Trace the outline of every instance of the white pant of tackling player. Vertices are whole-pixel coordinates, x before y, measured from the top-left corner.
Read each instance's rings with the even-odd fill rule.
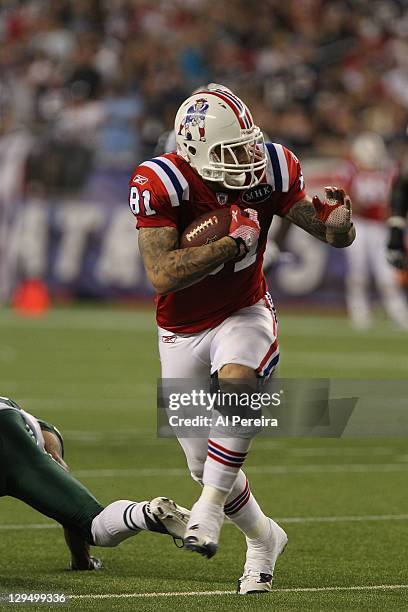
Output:
[[[387,229],[383,223],[360,218],[353,219],[356,226],[356,238],[354,242],[346,251],[346,255],[348,263],[348,269],[346,281],[346,297],[348,312],[353,326],[357,329],[366,329],[372,325],[369,290],[370,280],[372,275],[386,312],[390,319],[401,329],[408,330],[408,309],[406,300],[402,291],[399,287],[395,271],[386,260],[385,249],[387,237]]]
[[[224,514],[246,535],[247,553],[243,575],[238,584],[238,593],[265,592],[270,591],[275,563],[287,543],[287,535],[273,520],[265,516],[251,492],[245,475],[241,468],[252,440],[247,437],[217,437],[210,434],[210,438],[180,438],[179,442],[183,448],[192,477],[204,485],[203,493],[193,507],[185,539],[190,542],[189,548],[209,557],[215,554]],[[203,378],[220,371],[226,364],[239,364],[255,370],[259,376],[268,376],[276,367],[279,357],[277,338],[277,326],[269,293],[264,299],[252,306],[239,310],[215,328],[189,335],[176,335],[159,327],[159,347],[162,369],[162,378]]]

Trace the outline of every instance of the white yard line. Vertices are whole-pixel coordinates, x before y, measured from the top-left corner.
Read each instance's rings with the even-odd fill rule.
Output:
[[[327,367],[329,363],[331,368],[342,368],[342,374],[340,378],[354,378],[353,369],[355,366],[351,364],[347,352],[320,352],[312,353],[298,350],[291,355],[288,362],[292,368],[296,367],[303,368],[313,366],[318,366]],[[358,366],[360,374],[359,378],[369,378],[369,375],[364,376],[360,373],[363,371],[369,371],[375,366],[379,367],[383,366],[386,353],[359,350],[353,349],[353,357],[357,359],[358,355]],[[397,355],[392,362],[392,370],[402,371],[406,373],[408,366],[408,359],[403,355]],[[349,376],[343,375],[346,370],[350,372]],[[335,376],[330,377],[335,379]]]
[[[93,310],[86,311],[64,310],[53,310],[46,317],[36,320],[24,319],[17,316],[10,312],[0,313],[0,328],[4,327],[10,330],[15,329],[52,330],[69,331],[75,330],[88,331],[100,330],[108,332],[133,331],[150,333],[155,330],[155,318],[153,312],[121,311],[103,311]]]
[[[235,594],[235,591],[212,590],[214,591],[192,591],[170,592],[136,593],[100,594],[94,594],[72,595],[68,599],[124,599],[143,598],[166,597],[213,596],[222,596]],[[308,587],[281,588],[273,589],[271,596],[275,593],[295,593],[322,592],[380,590],[397,590],[408,589],[408,584],[402,584],[398,585],[369,585],[347,586]]]
[[[58,528],[61,526],[57,523],[44,523],[32,524],[6,524],[0,525],[0,530],[23,530],[27,531],[32,530],[36,530],[49,529]]]
[[[324,456],[362,456],[366,457],[367,454],[374,455],[395,455],[400,449],[391,445],[387,446],[373,446],[369,445],[359,446],[347,446],[342,444],[338,447],[327,446],[303,447],[298,448],[293,446],[290,446],[285,442],[278,443],[274,441],[255,440],[252,448],[256,451],[260,450],[267,451],[272,450],[283,451],[288,454],[298,456]],[[67,436],[64,431],[64,438]],[[398,444],[398,439],[394,441]],[[110,434],[105,433],[106,437]]]
[[[311,517],[276,517],[275,520],[279,522],[292,523],[317,523],[358,522],[383,521],[408,521],[408,514],[389,514],[387,515],[365,515],[333,516]]]
[[[352,464],[346,464],[320,464],[298,465],[246,466],[244,471],[248,474],[270,474],[277,475],[296,474],[319,473],[373,473],[396,472],[408,472],[408,464],[404,463]],[[187,474],[187,468],[129,468],[127,469],[100,469],[78,470],[73,473],[78,477],[85,478],[130,477],[128,476],[143,477],[166,476],[182,476]]]
[[[273,517],[276,521],[284,523],[324,523],[355,522],[408,521],[408,514],[386,514],[384,515],[354,515],[344,516],[290,517]],[[0,525],[0,530],[24,530],[28,531],[32,529],[46,529],[59,528],[60,525],[56,523],[39,523],[37,524],[8,524]],[[232,525],[232,522],[226,522],[225,525]]]
[[[122,310],[109,310],[87,309],[83,310],[67,309],[52,310],[44,319],[32,320],[19,317],[10,311],[0,311],[0,327],[12,328],[30,328],[37,329],[82,330],[125,331],[130,330],[151,332],[155,330],[154,311]],[[323,333],[327,336],[344,338],[345,336],[356,337],[356,332],[349,325],[346,319],[341,317],[322,317],[295,315],[282,315],[280,330],[281,336],[293,336],[297,337],[308,336],[314,337]],[[399,338],[399,332],[390,325],[377,320],[375,338]],[[373,340],[372,331],[358,335],[364,340]],[[306,317],[307,325],[303,324]]]
[[[304,447],[299,448],[289,445],[287,441],[273,440],[267,440],[263,439],[254,441],[253,449],[257,451],[273,451],[301,457],[308,456],[312,457],[343,456],[348,457],[374,455],[378,456],[395,455],[398,461],[408,461],[408,455],[400,455],[401,447],[391,445],[387,446],[372,446],[368,444],[363,446],[348,446],[342,443],[339,447],[324,446]],[[106,431],[90,430],[72,430],[64,429],[64,440],[77,441],[102,441],[100,442],[132,440],[135,438],[145,436],[147,432],[152,432],[151,428],[131,428]],[[144,439],[142,443],[150,445],[162,445],[163,438],[154,437],[149,440]],[[394,443],[398,444],[398,438]]]

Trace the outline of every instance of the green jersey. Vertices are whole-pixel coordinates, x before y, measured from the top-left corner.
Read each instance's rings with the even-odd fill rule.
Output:
[[[27,431],[31,436],[41,450],[44,450],[44,438],[42,432],[40,423],[37,418],[23,410],[16,402],[8,398],[0,396],[0,419],[1,417],[1,411],[11,409],[19,412],[21,415],[25,423]]]
[[[26,412],[14,401],[5,397],[0,397],[0,497],[8,495],[23,501],[42,513],[54,519],[65,526],[75,530],[83,536],[86,541],[92,542],[92,522],[95,516],[102,511],[103,507],[82,484],[71,475],[45,451],[43,431],[51,431],[59,437],[63,449],[62,437],[56,428]]]

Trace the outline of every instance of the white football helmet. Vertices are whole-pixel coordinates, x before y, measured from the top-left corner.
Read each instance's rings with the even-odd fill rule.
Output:
[[[221,184],[228,189],[247,189],[258,184],[263,177],[267,162],[264,139],[260,128],[254,124],[250,111],[244,103],[227,88],[212,83],[209,88],[195,93],[182,103],[176,115],[175,124],[177,151],[199,174],[203,179]]]
[[[363,169],[368,169],[373,170],[383,168],[387,163],[389,158],[384,140],[379,134],[372,132],[361,132],[353,141],[351,147],[351,155],[354,162]]]

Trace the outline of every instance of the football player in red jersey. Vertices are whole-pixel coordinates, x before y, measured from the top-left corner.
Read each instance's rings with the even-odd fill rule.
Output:
[[[341,189],[327,188],[325,201],[306,196],[300,163],[294,154],[282,145],[265,142],[246,105],[228,89],[220,88],[197,92],[181,104],[175,119],[177,151],[144,162],[136,168],[130,182],[130,206],[137,219],[140,249],[147,275],[156,291],[157,319],[159,330],[159,346],[163,378],[191,378],[218,375],[219,380],[266,378],[274,371],[279,359],[276,324],[273,305],[262,270],[262,262],[269,227],[274,215],[285,217],[317,238],[336,247],[345,247],[353,242],[355,233],[351,218],[351,202]],[[251,492],[242,467],[251,442],[250,437],[219,437],[211,434],[209,439],[180,438],[192,476],[203,485],[202,494],[193,507],[184,540],[186,547],[209,557],[215,554],[225,513],[246,536],[247,552],[245,567],[237,589],[240,594],[270,591],[275,562],[287,543],[287,537],[283,529],[263,513]],[[189,223],[203,213],[229,206],[233,212],[229,235],[204,246],[179,249],[179,237]],[[205,116],[205,141],[192,120],[188,138],[179,128],[199,98],[208,104]],[[243,209],[249,209],[249,217],[242,214]]]

